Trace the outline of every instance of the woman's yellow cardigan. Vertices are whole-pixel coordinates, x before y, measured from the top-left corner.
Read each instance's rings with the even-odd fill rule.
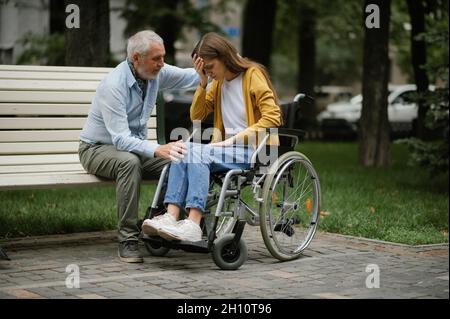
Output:
[[[255,141],[259,143],[260,134],[265,135],[265,128],[279,127],[282,123],[281,111],[275,100],[274,93],[270,88],[262,71],[256,67],[251,67],[244,72],[242,83],[244,100],[248,126],[244,131],[240,132],[235,136],[235,140],[242,140],[247,143],[249,141]],[[213,80],[208,91],[200,86],[196,90],[190,110],[190,116],[192,121],[197,120],[203,121],[212,112],[214,112],[214,128],[217,129],[213,134],[212,142],[217,142],[225,139],[225,132],[223,124],[221,108],[221,89],[223,80],[218,81]],[[268,144],[277,144],[277,140],[270,140]]]

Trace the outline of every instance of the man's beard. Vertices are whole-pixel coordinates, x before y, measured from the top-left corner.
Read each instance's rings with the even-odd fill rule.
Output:
[[[159,71],[155,74],[148,72],[145,71],[142,66],[138,65],[137,68],[137,72],[140,77],[144,80],[152,80],[156,78],[159,72]]]

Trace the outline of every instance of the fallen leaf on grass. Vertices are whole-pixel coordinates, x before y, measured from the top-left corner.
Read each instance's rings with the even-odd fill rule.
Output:
[[[46,203],[46,207],[54,209],[56,208],[56,204],[54,203]]]

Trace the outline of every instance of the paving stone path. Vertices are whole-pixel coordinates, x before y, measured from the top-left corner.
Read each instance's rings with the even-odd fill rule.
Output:
[[[144,264],[125,264],[118,259],[114,232],[87,233],[62,236],[49,236],[18,241],[1,241],[0,245],[8,251],[11,261],[0,260],[0,299],[33,298],[87,298],[92,299],[115,298],[202,299],[206,298],[231,299],[249,298],[260,299],[322,298],[327,299],[367,298],[394,299],[428,298],[449,299],[449,244],[418,246],[400,245],[326,233],[319,233],[303,256],[295,261],[280,262],[273,258],[265,247],[258,227],[247,226],[243,233],[249,249],[247,262],[237,271],[223,271],[216,266],[209,254],[189,253],[182,251],[171,251],[164,257],[154,257],[146,255]],[[72,287],[77,282],[73,280],[78,268],[80,276],[80,288]]]

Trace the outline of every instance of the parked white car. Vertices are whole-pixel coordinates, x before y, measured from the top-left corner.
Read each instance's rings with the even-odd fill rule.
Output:
[[[356,134],[358,127],[358,122],[361,116],[362,102],[362,96],[360,93],[349,100],[348,102],[341,102],[329,104],[323,112],[319,113],[317,119],[320,124],[323,133],[327,136],[331,136],[334,134],[340,135],[344,134],[348,135],[352,135]],[[406,135],[412,133],[414,122],[417,118],[418,113],[418,109],[417,105],[414,101],[414,96],[416,93],[416,85],[410,84],[405,85],[389,86],[388,105],[388,117],[390,124],[392,133]]]

